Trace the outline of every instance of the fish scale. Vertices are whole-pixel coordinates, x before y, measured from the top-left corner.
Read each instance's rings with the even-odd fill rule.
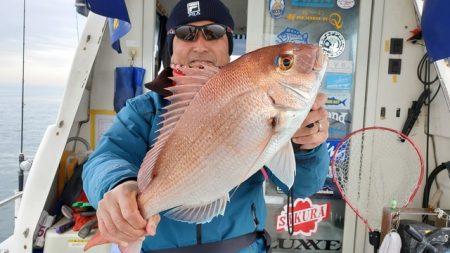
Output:
[[[140,190],[138,201],[139,208],[146,219],[166,210],[165,215],[173,219],[193,223],[204,223],[225,212],[226,205],[229,200],[228,193],[265,165],[288,187],[292,186],[296,170],[294,154],[290,140],[308,113],[313,103],[326,67],[326,58],[321,50],[315,45],[286,43],[260,49],[245,55],[219,70],[214,67],[206,66],[202,69],[189,69],[176,66],[177,70],[186,75],[173,78],[177,85],[169,88],[175,94],[167,98],[173,102],[164,116],[162,128],[155,144],[145,157],[138,174],[138,183]],[[124,252],[137,252],[142,242],[134,242]],[[87,246],[90,246],[106,241],[97,234]]]
[[[172,164],[175,169],[170,171],[171,178],[175,179],[179,176],[185,173],[185,169],[180,164],[189,164],[193,167],[205,168],[216,168],[216,174],[229,168],[233,168],[241,166],[247,162],[243,158],[248,157],[252,157],[247,150],[237,160],[237,164],[232,164],[225,156],[209,155],[204,154],[211,154],[213,149],[221,143],[225,141],[220,138],[197,138],[196,134],[192,132],[192,127],[185,129],[181,135],[185,134],[192,139],[184,141],[179,145],[175,145],[169,141],[167,144],[173,147],[174,151],[169,150],[163,154],[169,157],[163,160],[168,162],[165,164],[163,163],[159,166],[163,167]],[[162,181],[155,179],[154,184],[154,188],[166,188],[167,195],[165,194],[160,197],[163,199],[147,200],[150,201],[159,202],[173,192],[179,192],[187,186],[192,185],[197,185],[195,181],[211,180],[210,176],[202,176],[207,174],[199,169],[197,173],[191,172],[185,183],[180,185],[172,184],[168,185],[172,188],[163,187],[167,184]],[[251,129],[254,128],[250,126],[239,126],[239,120],[234,120],[230,119],[234,124],[221,128],[229,130],[215,135],[223,137],[229,136],[233,133],[239,133],[235,129],[239,127]],[[219,181],[215,183],[213,187],[216,187],[220,182],[232,180],[236,176],[232,173],[223,173]],[[192,188],[191,192],[199,191],[204,194],[197,194],[200,196],[207,197],[206,193],[215,189],[203,189],[199,185],[200,189]],[[206,127],[217,130],[222,129],[217,126],[223,124],[219,121],[215,120]],[[235,109],[236,105],[231,108],[232,114],[225,112],[229,116],[244,116]],[[198,150],[198,156],[192,155],[196,152],[185,152],[186,155],[182,156],[178,150]],[[248,137],[244,142],[251,147],[252,142],[256,143],[256,140],[248,140]],[[216,159],[198,159],[193,157],[204,156],[213,157]],[[181,194],[176,198],[183,199],[189,204],[189,199]],[[234,141],[238,138],[226,138],[230,141]],[[178,139],[175,132],[172,139]],[[229,146],[235,146],[235,143],[230,143]],[[238,183],[230,183],[235,186]],[[199,133],[205,132],[200,129]],[[244,121],[251,123],[254,121]],[[223,191],[224,194],[229,191]],[[173,197],[171,199],[177,199]]]

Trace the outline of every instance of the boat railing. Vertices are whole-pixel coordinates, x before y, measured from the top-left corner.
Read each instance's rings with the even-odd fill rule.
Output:
[[[8,197],[3,200],[0,201],[0,207],[1,207],[21,197],[22,197],[23,193],[22,191],[16,193],[12,196]]]

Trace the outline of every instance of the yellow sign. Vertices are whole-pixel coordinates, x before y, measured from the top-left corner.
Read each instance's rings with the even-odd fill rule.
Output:
[[[90,112],[90,144],[92,149],[94,149],[99,142],[104,133],[107,131],[112,124],[116,114],[114,111],[110,110],[103,110],[91,109]]]
[[[336,12],[334,12],[327,16],[321,15],[321,13],[317,13],[316,15],[302,15],[292,14],[292,13],[287,15],[287,19],[290,21],[296,21],[300,20],[309,21],[316,21],[327,22],[329,23],[337,29],[341,29],[343,25],[342,18],[340,14]]]

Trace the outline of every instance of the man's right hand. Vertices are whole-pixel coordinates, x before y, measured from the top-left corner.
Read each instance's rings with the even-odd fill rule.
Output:
[[[160,216],[156,215],[150,218],[148,223],[139,211],[137,202],[138,186],[136,181],[126,181],[105,194],[103,199],[98,203],[97,216],[99,229],[102,236],[111,242],[126,247],[128,243],[143,240],[147,234],[154,235],[156,231],[156,227],[160,220]]]

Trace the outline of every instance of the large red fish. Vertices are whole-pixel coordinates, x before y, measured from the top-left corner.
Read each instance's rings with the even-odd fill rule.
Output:
[[[171,101],[164,116],[163,125],[156,143],[147,154],[141,166],[138,177],[139,192],[138,203],[142,214],[147,219],[165,210],[172,209],[164,215],[176,220],[194,223],[204,223],[225,212],[230,191],[239,185],[265,165],[283,182],[290,188],[293,183],[296,169],[294,154],[290,140],[309,112],[317,94],[326,66],[327,58],[317,45],[287,43],[263,48],[244,55],[235,61],[220,69],[206,66],[202,69],[178,68],[185,76],[173,77],[176,85],[168,89],[174,94],[167,98]],[[142,242],[134,242],[126,248],[121,248],[122,252],[140,252]],[[86,249],[95,245],[106,242],[99,233],[86,245]]]

